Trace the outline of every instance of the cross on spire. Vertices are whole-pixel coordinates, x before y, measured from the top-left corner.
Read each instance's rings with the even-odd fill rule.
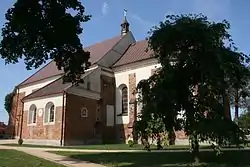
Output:
[[[124,9],[124,17],[128,16],[127,15],[127,9]]]
[[[129,24],[127,20],[127,9],[124,9],[124,19],[121,25],[122,29],[121,30],[121,35],[126,35],[127,33],[128,31],[129,33]]]

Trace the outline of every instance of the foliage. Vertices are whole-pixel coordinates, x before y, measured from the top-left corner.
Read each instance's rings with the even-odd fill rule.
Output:
[[[7,64],[12,63],[17,63],[20,59],[24,58],[27,69],[37,68],[43,64],[50,58],[56,62],[58,69],[63,69],[65,73],[64,81],[79,82],[81,81],[81,75],[84,71],[90,65],[88,61],[90,53],[83,51],[83,47],[78,36],[83,30],[81,27],[81,23],[89,20],[90,16],[85,14],[85,9],[79,0],[59,0],[55,1],[47,0],[37,0],[33,1],[23,0],[17,0],[13,7],[9,9],[5,15],[6,20],[7,20],[2,30],[2,40],[0,44],[0,54]]]
[[[22,145],[23,144],[23,140],[24,139],[20,138],[18,140],[18,145]]]
[[[166,17],[165,21],[156,26],[150,31],[149,46],[154,52],[156,57],[162,65],[161,69],[147,80],[138,85],[138,91],[140,95],[139,100],[142,105],[142,112],[141,119],[137,125],[137,131],[141,132],[145,139],[154,132],[160,132],[164,129],[168,132],[173,132],[177,130],[184,130],[191,140],[192,152],[194,156],[194,160],[198,162],[199,142],[206,141],[216,142],[219,146],[232,142],[238,144],[242,142],[245,138],[244,134],[237,125],[229,118],[229,98],[230,88],[243,88],[246,84],[245,80],[238,80],[235,74],[239,74],[241,79],[249,76],[245,64],[249,58],[244,54],[237,51],[228,31],[230,27],[229,23],[225,21],[217,23],[208,21],[207,17],[200,15],[172,15]],[[159,125],[159,118],[164,125]],[[182,117],[179,117],[180,113],[184,113]]]
[[[250,130],[250,112],[246,112],[246,113],[241,114],[238,120],[238,123],[239,127],[240,127],[245,130],[248,131]]]
[[[129,147],[133,147],[135,143],[134,142],[133,140],[128,140],[128,145]]]
[[[11,113],[12,109],[12,104],[15,93],[14,91],[10,93],[8,93],[5,97],[5,101],[4,105],[5,109],[8,113],[9,115]]]

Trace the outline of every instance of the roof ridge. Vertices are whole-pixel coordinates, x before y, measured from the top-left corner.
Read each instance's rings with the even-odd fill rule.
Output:
[[[122,36],[120,35],[116,35],[118,36],[115,36],[111,38],[106,39],[102,41],[97,42],[88,46],[83,48],[84,49],[86,49],[98,44],[100,44],[106,41],[114,39],[119,37],[122,38]]]
[[[114,50],[115,46],[116,46],[120,43],[118,42],[121,42],[122,39],[126,37],[124,36],[120,36],[121,37],[120,38],[113,46],[110,50],[107,51],[109,52],[107,52],[94,63],[94,64],[98,64],[98,62],[99,62],[108,54],[113,50]],[[119,36],[113,38],[112,38],[109,40],[117,38],[118,37],[119,37]]]
[[[136,42],[130,44],[129,45],[125,51],[124,50],[124,54],[123,52],[122,55],[117,61],[112,64],[111,69],[121,58],[122,60],[122,58],[124,55],[129,49],[132,45],[136,43]]]

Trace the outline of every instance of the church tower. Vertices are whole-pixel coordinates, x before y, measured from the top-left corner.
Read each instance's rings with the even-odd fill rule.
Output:
[[[121,34],[122,36],[127,34],[129,31],[129,25],[130,25],[127,20],[127,11],[128,10],[124,9],[124,19],[121,25]]]

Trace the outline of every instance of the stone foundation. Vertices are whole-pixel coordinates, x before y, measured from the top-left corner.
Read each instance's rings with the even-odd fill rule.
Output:
[[[49,140],[43,139],[45,140],[41,139],[23,139],[23,144],[29,144],[36,145],[40,145],[55,146],[60,146],[60,140]]]

